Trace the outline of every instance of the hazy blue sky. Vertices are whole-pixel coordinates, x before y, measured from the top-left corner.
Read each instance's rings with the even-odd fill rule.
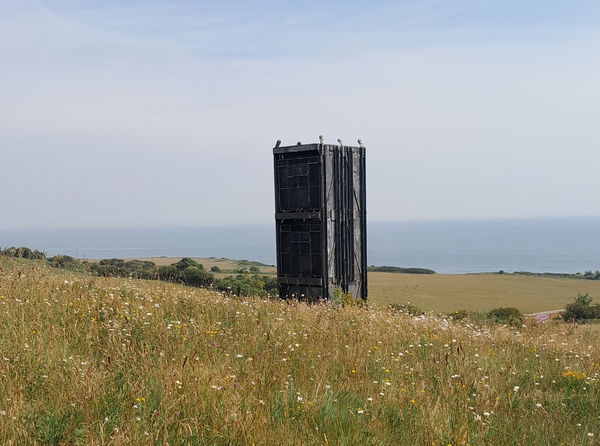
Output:
[[[197,225],[271,222],[273,216],[272,147],[278,138],[287,143],[316,141],[320,133],[331,143],[339,137],[349,143],[361,137],[368,147],[368,212],[371,221],[600,215],[600,1],[529,0],[283,1],[0,0],[0,228],[45,227]]]

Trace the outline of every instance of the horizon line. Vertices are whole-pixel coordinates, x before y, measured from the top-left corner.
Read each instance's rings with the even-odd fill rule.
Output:
[[[132,230],[173,229],[217,228],[223,228],[273,226],[275,222],[256,222],[232,224],[227,223],[221,224],[217,223],[180,225],[173,224],[157,225],[93,226],[73,226],[51,227],[24,227],[18,228],[14,227],[4,228],[0,228],[0,232],[33,231],[70,231],[93,230]],[[504,221],[508,222],[521,221],[526,222],[558,220],[600,220],[600,215],[588,215],[586,216],[552,216],[530,217],[490,217],[449,219],[418,219],[396,220],[381,220],[367,221],[367,224],[416,224],[420,223],[424,224],[433,223],[471,223],[500,222]]]

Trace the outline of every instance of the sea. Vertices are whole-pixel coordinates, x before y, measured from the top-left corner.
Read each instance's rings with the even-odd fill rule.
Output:
[[[520,271],[573,273],[600,269],[600,218],[559,218],[553,219],[394,222],[372,222],[368,224],[368,264],[428,268],[440,273],[458,274],[502,271],[509,272]],[[274,225],[259,225],[143,228],[26,229],[0,230],[0,247],[25,246],[44,251],[49,255],[64,254],[83,259],[161,257],[219,257],[254,260],[269,264],[276,264]]]

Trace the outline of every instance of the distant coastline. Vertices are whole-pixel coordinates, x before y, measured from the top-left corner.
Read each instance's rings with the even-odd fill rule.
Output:
[[[430,269],[443,274],[528,271],[534,273],[562,273],[571,274],[600,269],[600,218],[566,218],[562,219],[504,220],[368,223],[368,264]],[[274,227],[268,225],[261,225],[182,228],[67,229],[37,230],[0,230],[0,247],[17,246],[28,246],[45,251],[49,255],[64,254],[83,259],[167,257],[224,257],[234,259],[248,259],[271,265],[275,264]]]

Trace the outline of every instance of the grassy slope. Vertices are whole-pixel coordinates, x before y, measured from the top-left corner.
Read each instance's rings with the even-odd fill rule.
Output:
[[[396,274],[390,273],[369,273],[369,299],[376,304],[387,304],[408,301],[426,310],[449,311],[464,309],[475,311],[485,311],[502,306],[514,306],[525,312],[537,312],[564,308],[565,304],[572,302],[578,292],[588,292],[600,301],[600,281],[569,279],[559,279],[528,276],[479,274],[469,275],[446,275],[442,274],[426,275]]]
[[[208,291],[159,282],[93,278],[0,258],[0,444],[62,443],[97,444],[186,444],[227,445],[235,444],[458,445],[588,445],[600,437],[600,392],[599,388],[600,348],[597,331],[556,324],[514,330],[502,327],[481,328],[455,324],[433,315],[418,320],[386,309],[337,308],[248,299],[231,299]]]

